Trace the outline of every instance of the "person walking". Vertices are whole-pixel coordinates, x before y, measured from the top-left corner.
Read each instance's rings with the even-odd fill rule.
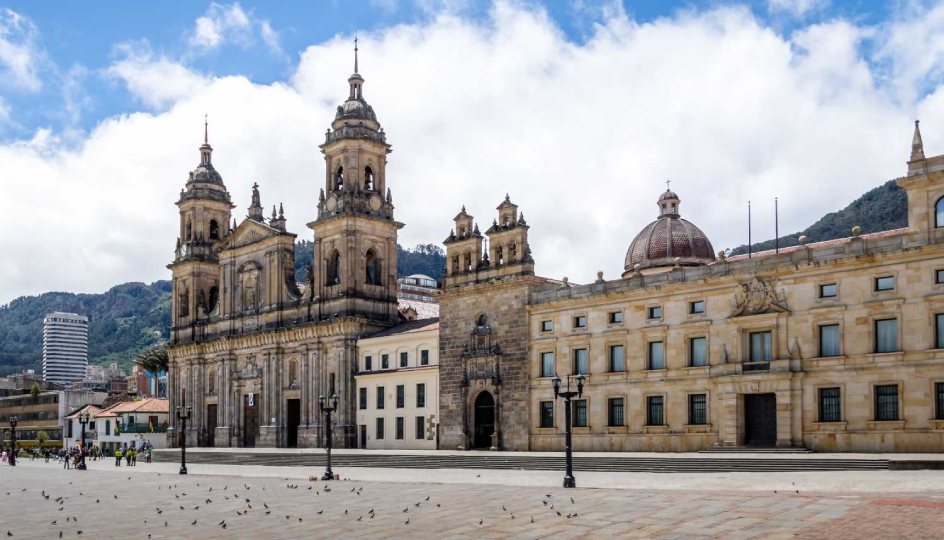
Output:
[[[136,449],[132,449],[131,458],[131,466],[136,466],[136,458],[138,453]]]

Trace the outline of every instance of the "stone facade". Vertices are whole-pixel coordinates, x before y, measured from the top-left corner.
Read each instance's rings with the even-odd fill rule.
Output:
[[[396,273],[396,239],[401,223],[394,221],[391,191],[386,182],[386,156],[391,150],[374,112],[363,98],[363,78],[356,71],[348,80],[350,95],[340,107],[321,147],[325,160],[324,186],[319,197],[317,219],[308,224],[314,234],[314,262],[304,283],[296,283],[294,272],[294,234],[286,231],[283,205],[273,206],[270,219],[265,219],[258,186],[254,184],[247,218],[229,226],[233,204],[221,177],[212,164],[212,151],[206,133],[198,167],[191,173],[179,199],[180,231],[174,260],[168,267],[173,273],[173,312],[168,393],[172,412],[181,404],[193,407],[187,435],[189,443],[204,446],[322,446],[325,433],[317,396],[337,393],[341,397],[333,431],[335,447],[356,446],[355,375],[358,338],[389,328],[401,320],[398,308]],[[172,445],[178,442],[176,418],[167,436]]]
[[[621,279],[577,285],[534,277],[532,261],[496,261],[497,251],[482,247],[484,238],[465,208],[455,217],[456,227],[447,240],[447,272],[440,313],[442,449],[480,447],[477,396],[487,392],[496,399],[493,447],[512,450],[562,450],[564,423],[563,401],[555,398],[552,381],[555,374],[574,387],[578,373],[584,376],[583,396],[574,405],[574,449],[584,451],[696,451],[715,446],[753,446],[805,447],[820,451],[941,451],[944,444],[944,155],[925,159],[917,124],[907,176],[897,181],[909,198],[909,227],[864,235],[856,227],[848,238],[735,257],[712,256],[706,235],[679,216],[679,197],[668,189],[659,199],[660,215],[632,242]],[[516,239],[527,247],[526,228]]]

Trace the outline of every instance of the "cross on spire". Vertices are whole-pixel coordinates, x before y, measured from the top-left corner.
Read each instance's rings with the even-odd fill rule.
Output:
[[[671,180],[668,179],[664,182],[666,183],[667,191],[670,191],[670,184]]]

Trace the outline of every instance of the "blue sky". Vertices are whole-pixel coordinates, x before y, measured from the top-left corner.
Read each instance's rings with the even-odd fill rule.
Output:
[[[915,118],[921,118],[927,154],[944,154],[944,0],[873,0],[638,1],[396,0],[299,2],[0,2],[0,178],[6,210],[0,214],[0,242],[7,256],[0,268],[0,303],[50,290],[96,292],[122,282],[164,280],[180,226],[174,202],[197,158],[205,114],[209,114],[213,158],[237,206],[232,216],[243,219],[252,183],[259,182],[264,205],[284,203],[289,229],[307,239],[325,169],[318,146],[347,90],[354,36],[359,34],[365,91],[394,147],[387,169],[404,246],[441,242],[463,204],[486,229],[506,192],[528,217],[537,273],[578,283],[619,276],[628,244],[656,215],[655,202],[668,177],[682,201],[681,214],[704,230],[717,251],[746,242],[746,202],[752,200],[755,239],[773,236],[773,198],[780,197],[780,232],[797,232],[879,184],[904,174]]]
[[[148,44],[155,53],[186,60],[187,65],[200,72],[215,75],[242,75],[257,83],[266,84],[288,78],[296,67],[300,53],[310,45],[336,36],[374,31],[400,24],[422,24],[448,8],[471,20],[487,17],[489,2],[435,2],[391,0],[367,1],[336,0],[261,2],[244,1],[235,3],[255,19],[267,22],[276,33],[279,50],[259,45],[257,37],[248,45],[228,43],[209,51],[194,53],[190,40],[194,33],[194,21],[207,14],[212,3],[180,0],[130,3],[111,0],[96,2],[40,2],[20,0],[0,3],[0,7],[8,8],[30,19],[37,29],[36,47],[46,55],[37,75],[45,83],[41,91],[27,92],[2,87],[0,93],[12,111],[10,121],[0,127],[0,141],[31,137],[36,128],[89,130],[106,117],[136,111],[140,105],[123,86],[104,73],[120,54],[122,44]],[[621,7],[633,20],[641,23],[672,16],[680,11],[698,11],[726,5],[747,6],[759,18],[785,34],[813,22],[843,17],[865,25],[882,21],[904,3],[893,1],[865,0],[800,0],[735,2],[729,1],[626,0],[622,2],[586,0],[563,0],[547,2],[521,2],[543,8],[570,40],[583,43],[607,12]]]

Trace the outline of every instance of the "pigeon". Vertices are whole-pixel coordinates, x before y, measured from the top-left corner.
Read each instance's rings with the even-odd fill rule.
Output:
[[[420,507],[421,503],[422,502],[417,502],[416,504],[415,502],[415,507]]]
[[[408,512],[409,508],[407,507],[402,510],[402,513],[404,513]]]
[[[54,520],[49,524],[54,525],[56,525],[57,521],[58,520]]]
[[[323,509],[321,510],[320,510],[316,513],[319,515],[321,515],[323,513]]]
[[[222,521],[217,524],[219,525],[223,525],[225,523],[225,519],[223,520]]]
[[[268,509],[269,508],[267,504],[267,503],[264,502],[263,504],[266,509]]]
[[[363,516],[359,516],[356,520],[357,521],[361,521]]]
[[[298,519],[299,522],[302,522],[303,520],[300,516]]]
[[[427,496],[425,499],[425,501],[429,501],[430,500],[430,496]]]
[[[563,516],[562,515],[560,511],[556,511],[557,516],[559,517]]]
[[[197,524],[197,520],[194,520],[191,524],[191,526],[193,526]]]
[[[534,523],[534,519],[532,515],[530,518],[530,522],[533,524]]]
[[[12,537],[14,535],[9,531],[7,531],[7,535],[8,537]]]
[[[405,520],[405,525],[409,525],[410,524],[410,520],[408,517],[406,521]]]
[[[575,502],[573,498],[571,497],[570,496],[570,500],[572,504],[575,504]]]
[[[507,507],[506,509],[505,505],[502,505],[502,509],[503,511],[507,511]]]
[[[480,518],[479,525],[481,526],[483,524],[484,520],[483,518]]]

